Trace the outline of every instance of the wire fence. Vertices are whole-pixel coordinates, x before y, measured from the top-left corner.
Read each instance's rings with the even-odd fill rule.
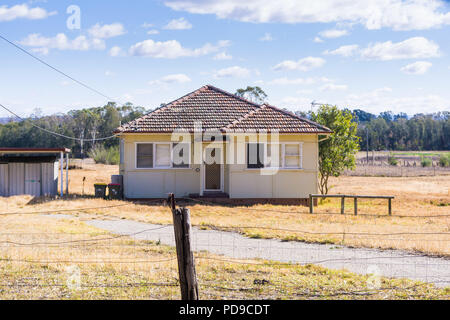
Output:
[[[406,164],[406,162],[398,164],[394,166],[385,161],[380,161],[376,163],[368,162],[370,163],[358,162],[356,168],[353,170],[345,170],[343,175],[352,176],[369,176],[392,177],[412,177],[429,176],[450,175],[450,167],[442,167],[438,165],[438,163],[433,162],[427,167],[422,167],[421,163],[411,162],[414,164]]]
[[[450,260],[424,253],[351,247],[338,244],[316,243],[247,237],[244,233],[250,229],[307,235],[353,238],[360,241],[375,241],[380,246],[393,241],[398,244],[406,243],[413,238],[424,246],[440,244],[444,250],[450,246],[450,232],[399,233],[333,232],[313,232],[305,230],[249,225],[238,227],[222,227],[220,231],[204,226],[194,228],[193,242],[201,299],[273,299],[284,298],[295,299],[350,298],[359,299],[382,298],[449,298],[448,290],[442,288],[450,286]],[[105,228],[118,233],[95,232],[79,233],[69,232],[5,232],[0,234],[0,298],[50,299],[71,298],[99,299],[179,299],[178,271],[173,230],[171,225],[151,226],[134,222],[131,233],[129,222],[121,220],[103,221]]]

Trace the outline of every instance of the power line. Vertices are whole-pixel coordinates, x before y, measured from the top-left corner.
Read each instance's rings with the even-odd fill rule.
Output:
[[[4,37],[4,36],[0,35],[0,38],[31,57],[41,63],[55,71],[75,82],[82,86],[107,99],[110,101],[114,101],[115,100],[99,91],[84,83],[76,79],[64,72],[46,62],[23,48]]]
[[[41,63],[62,75],[68,78],[74,82],[101,96],[111,101],[115,101],[119,103],[121,101],[117,101],[109,96],[90,86],[79,80],[78,80],[57,68],[53,66],[16,44],[6,38],[0,34],[0,38],[9,44]],[[43,131],[56,136],[76,141],[87,142],[102,141],[117,137],[117,134],[111,136],[100,138],[91,139],[77,138],[72,137],[52,131],[36,125],[34,123],[30,122],[32,126],[33,126]],[[8,108],[1,104],[0,105],[2,108],[22,121],[26,120]]]
[[[34,127],[38,129],[48,133],[52,135],[72,140],[77,141],[83,142],[87,142],[102,141],[117,137],[118,135],[119,134],[115,134],[110,136],[99,138],[91,139],[87,139],[77,138],[58,133],[39,126],[30,121],[30,124]],[[29,120],[20,116],[7,107],[0,103],[0,107],[2,108],[16,117],[21,120],[24,121]]]

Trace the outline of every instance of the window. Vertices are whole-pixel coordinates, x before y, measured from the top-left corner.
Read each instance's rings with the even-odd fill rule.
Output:
[[[136,145],[136,167],[139,168],[153,168],[153,144],[151,143],[141,143]]]
[[[190,168],[190,143],[178,143],[162,142],[156,143],[136,143],[136,169],[158,169],[181,168]]]
[[[301,168],[302,166],[302,151],[301,144],[297,143],[293,144],[287,143],[283,145],[283,167],[286,168]]]
[[[167,168],[171,166],[171,157],[170,152],[171,146],[168,142],[164,144],[155,144],[156,154],[155,163],[155,167],[163,168]]]
[[[175,168],[189,168],[190,166],[190,144],[188,143],[173,143],[172,155],[172,167]]]
[[[247,144],[247,168],[251,169],[264,168],[264,163],[265,145],[262,143],[251,143]]]

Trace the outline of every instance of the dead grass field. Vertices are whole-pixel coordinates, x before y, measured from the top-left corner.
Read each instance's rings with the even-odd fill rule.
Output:
[[[133,240],[127,237],[117,237],[85,224],[77,217],[61,219],[51,215],[16,215],[0,216],[0,299],[180,299],[175,249],[154,242]],[[445,299],[449,297],[450,289],[437,289],[432,285],[409,280],[380,278],[377,289],[372,288],[374,277],[353,274],[345,271],[334,271],[313,265],[301,266],[258,260],[228,260],[206,253],[197,253],[196,264],[201,299]]]
[[[111,174],[117,173],[116,166],[87,165],[83,170],[70,170],[70,186],[71,196],[60,199],[34,199],[30,196],[0,198],[1,213],[15,213],[0,216],[0,299],[179,299],[177,283],[177,267],[173,249],[156,243],[135,240],[125,237],[117,238],[103,231],[84,224],[83,220],[115,217],[159,224],[171,224],[171,212],[160,202],[142,202],[110,201],[92,198],[94,182],[108,182]],[[336,243],[354,246],[402,249],[450,257],[450,201],[448,176],[405,178],[367,177],[342,177],[332,180],[331,193],[362,194],[391,194],[397,197],[393,203],[393,217],[375,215],[387,215],[386,202],[365,200],[359,203],[360,216],[352,216],[352,201],[347,204],[346,216],[338,215],[340,204],[338,200],[327,201],[320,204],[314,215],[309,215],[307,207],[268,205],[241,206],[235,207],[186,202],[191,209],[191,217],[193,224],[201,227],[234,230],[254,238],[277,238],[296,241]],[[373,299],[449,298],[449,289],[439,289],[407,280],[382,279],[382,290],[369,291],[368,277],[342,271],[332,271],[318,266],[295,266],[257,260],[224,262],[209,253],[197,254],[197,268],[202,299],[247,299],[251,298],[292,299],[314,298]],[[78,290],[71,290],[67,283],[69,269],[75,266],[80,270],[82,287]],[[57,219],[58,214],[73,214],[73,220]],[[83,176],[85,178],[85,195],[81,197]],[[261,280],[269,280],[264,285],[258,284]],[[35,214],[47,211],[50,215]]]
[[[353,217],[353,203],[350,198],[346,203],[346,215],[340,215],[340,200],[336,199],[321,202],[314,215],[308,214],[308,208],[299,206],[260,205],[234,207],[191,202],[183,203],[191,208],[191,219],[193,224],[205,228],[213,228],[238,231],[250,237],[261,238],[275,238],[298,241],[342,244],[350,246],[380,248],[392,248],[450,257],[450,180],[448,176],[423,177],[353,177],[343,176],[331,180],[331,194],[353,194],[394,195],[392,218],[387,215],[387,200],[360,200],[358,206],[360,214]],[[8,212],[55,211],[61,213],[68,209],[85,208],[99,208],[90,210],[74,212],[85,219],[111,216],[158,224],[170,224],[172,220],[170,213],[161,202],[142,202],[110,201],[80,196],[82,178],[86,177],[85,194],[93,194],[93,182],[108,182],[110,175],[117,173],[117,166],[91,165],[84,170],[70,170],[70,192],[75,194],[67,198],[48,201],[25,196],[0,199],[0,205]]]

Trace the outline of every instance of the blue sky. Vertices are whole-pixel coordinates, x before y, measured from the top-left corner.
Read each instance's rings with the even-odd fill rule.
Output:
[[[449,52],[450,8],[448,2],[434,0],[371,0],[361,1],[331,0],[313,1],[226,0],[104,1],[2,1],[0,5],[0,34],[58,68],[120,102],[128,101],[151,109],[207,84],[212,84],[231,92],[248,85],[258,85],[266,91],[269,103],[292,110],[309,110],[311,101],[335,104],[341,107],[359,108],[375,113],[387,110],[410,113],[450,110],[450,91],[448,85],[450,70]],[[49,114],[85,107],[105,105],[106,99],[82,87],[35,61],[4,41],[0,41],[0,103],[7,105],[22,115],[30,115],[36,107]],[[76,11],[67,12],[70,5],[76,5],[81,13],[78,21]],[[2,110],[0,116],[7,116]]]

